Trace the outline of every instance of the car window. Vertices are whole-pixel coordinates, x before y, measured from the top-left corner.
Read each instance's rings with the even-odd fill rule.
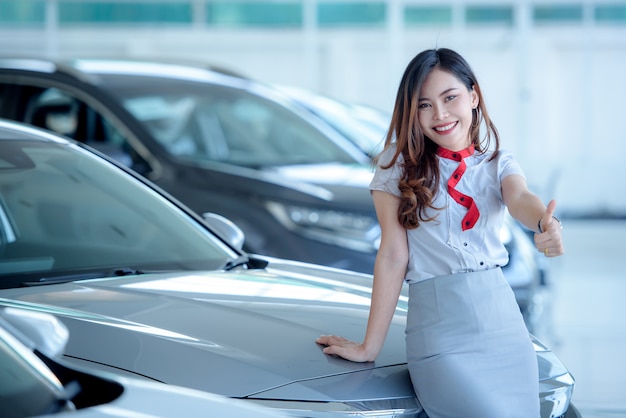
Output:
[[[144,79],[133,85],[129,83],[111,90],[121,98],[123,104],[136,118],[140,120],[169,153],[179,157],[226,162],[239,165],[256,166],[299,164],[315,164],[333,162],[355,163],[353,157],[313,125],[288,108],[277,103],[248,91],[205,83],[192,83],[174,80],[153,80],[149,83]]]
[[[20,101],[13,104],[13,114],[3,114],[2,116],[24,122],[85,143],[109,156],[124,165],[145,175],[149,170],[149,165],[143,157],[135,149],[118,128],[118,124],[114,123],[93,106],[77,97],[67,89],[60,87],[43,87],[24,84],[11,86],[15,94],[20,96]],[[0,84],[0,89],[9,87]],[[3,93],[0,97],[7,96]],[[40,81],[39,84],[46,84]]]
[[[80,270],[104,270],[125,267],[144,270],[167,269],[181,270],[202,268],[211,269],[222,267],[227,259],[236,255],[183,212],[153,191],[111,165],[74,146],[16,141],[2,141],[0,146],[0,286],[12,284],[3,282],[2,277],[10,278],[22,274],[31,274],[37,277],[74,273]]]

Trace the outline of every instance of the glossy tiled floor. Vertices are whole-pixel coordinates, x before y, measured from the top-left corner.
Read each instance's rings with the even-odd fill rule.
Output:
[[[552,348],[571,371],[577,381],[573,401],[585,418],[609,418],[626,417],[626,221],[566,221],[563,230],[567,254],[559,259],[550,259],[550,284],[546,292],[546,302],[553,301],[546,311],[544,324],[535,333]]]

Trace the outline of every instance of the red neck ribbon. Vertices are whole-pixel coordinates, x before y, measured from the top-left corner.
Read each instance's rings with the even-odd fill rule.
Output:
[[[469,209],[462,221],[462,230],[464,231],[472,228],[476,223],[480,215],[477,207],[474,201],[471,197],[464,194],[455,189],[455,187],[461,179],[466,169],[466,164],[463,158],[473,155],[475,150],[474,145],[460,151],[452,151],[445,148],[439,147],[437,151],[438,156],[456,161],[460,163],[456,170],[452,174],[447,183],[447,190],[451,197],[459,204]]]

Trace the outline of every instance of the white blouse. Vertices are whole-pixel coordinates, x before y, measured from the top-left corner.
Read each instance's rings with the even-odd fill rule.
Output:
[[[467,212],[466,208],[454,201],[447,191],[447,181],[460,163],[446,158],[438,157],[441,177],[433,205],[443,210],[428,209],[426,213],[430,215],[437,214],[436,220],[429,222],[420,222],[419,228],[407,230],[407,237],[409,249],[409,260],[405,280],[410,284],[434,277],[465,272],[484,270],[505,265],[508,261],[508,254],[501,240],[500,235],[505,207],[502,197],[501,184],[502,179],[513,174],[524,175],[522,169],[509,152],[500,150],[498,157],[489,162],[490,153],[473,155],[465,158],[467,168],[455,189],[473,198],[479,210],[480,216],[473,228],[462,232],[461,222]],[[396,147],[391,147],[381,155],[373,178],[370,184],[370,190],[380,190],[400,197],[398,182],[401,174],[402,154],[390,169],[380,168],[392,159]]]

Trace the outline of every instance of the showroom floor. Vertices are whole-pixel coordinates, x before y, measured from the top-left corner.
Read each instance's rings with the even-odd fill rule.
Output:
[[[609,418],[626,417],[626,221],[570,221],[563,222],[566,255],[558,259],[551,259],[550,284],[546,296],[546,301],[552,300],[552,307],[545,312],[546,322],[535,334],[553,349],[570,370],[576,379],[576,387],[573,399],[584,418]]]

